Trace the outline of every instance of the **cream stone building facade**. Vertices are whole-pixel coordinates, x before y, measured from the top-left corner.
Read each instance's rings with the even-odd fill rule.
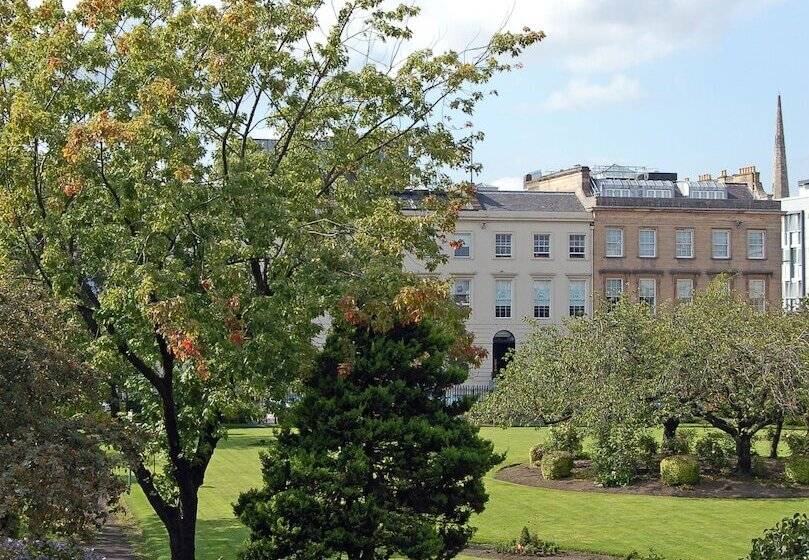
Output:
[[[470,372],[466,385],[488,385],[495,379],[509,349],[520,345],[533,324],[558,324],[572,315],[586,315],[592,312],[592,285],[593,257],[592,216],[573,193],[525,192],[479,188],[474,203],[461,212],[455,232],[447,235],[447,263],[432,273],[414,258],[405,262],[406,269],[419,274],[436,275],[450,280],[456,302],[471,308],[467,326],[477,345],[487,350],[488,355],[482,366]]]

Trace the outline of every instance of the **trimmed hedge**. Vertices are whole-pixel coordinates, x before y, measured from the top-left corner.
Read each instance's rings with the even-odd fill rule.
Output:
[[[663,483],[670,486],[687,485],[694,485],[698,484],[700,477],[699,464],[696,458],[686,455],[675,455],[661,459],[660,468],[660,475]]]
[[[799,484],[809,485],[809,456],[801,455],[796,455],[788,458],[786,462],[785,474],[788,479]]]
[[[529,452],[529,465],[533,467],[539,467],[543,456],[545,452],[544,444],[540,443],[532,447]]]
[[[544,478],[551,480],[564,478],[570,476],[573,466],[573,454],[561,451],[553,451],[544,454],[541,461],[541,471]]]

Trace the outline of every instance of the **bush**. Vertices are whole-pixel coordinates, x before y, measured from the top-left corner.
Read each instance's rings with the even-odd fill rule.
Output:
[[[731,458],[735,455],[735,443],[727,434],[714,432],[707,432],[695,442],[694,451],[698,459],[706,464],[710,470],[718,472],[729,467],[731,462]]]
[[[541,471],[544,478],[551,480],[564,478],[570,476],[573,466],[573,454],[563,451],[552,451],[544,454],[541,461]]]
[[[624,557],[624,560],[665,560],[665,558],[652,550],[651,549],[647,555],[643,555],[635,551]]]
[[[670,486],[687,485],[696,485],[699,481],[700,476],[699,471],[699,462],[693,457],[685,455],[676,455],[662,459],[660,465],[660,475],[663,483]]]
[[[681,429],[676,432],[675,437],[663,441],[661,448],[661,453],[664,455],[686,455],[690,453],[692,441],[693,441],[695,434],[693,430]]]
[[[495,546],[496,552],[503,554],[509,554],[539,556],[552,556],[559,553],[559,548],[555,543],[539,539],[537,535],[529,531],[527,527],[523,527],[519,538],[506,543],[501,543]]]
[[[540,463],[545,452],[545,444],[537,444],[530,449],[529,454],[529,465],[533,467],[539,467]]]
[[[79,546],[67,543],[52,541],[25,541],[0,537],[0,559],[7,560],[103,560],[101,556],[91,550],[85,549]]]
[[[809,456],[801,455],[795,455],[788,458],[786,462],[785,473],[787,479],[800,484],[809,485]]]
[[[804,514],[796,514],[791,518],[785,518],[773,528],[766,530],[763,537],[752,540],[752,550],[746,560],[806,560],[809,549],[809,518]]]
[[[809,434],[788,433],[783,436],[783,439],[789,448],[791,455],[798,455],[809,456]]]
[[[639,462],[648,466],[651,468],[653,465],[659,450],[659,446],[656,439],[650,434],[644,433],[639,436],[637,442]]]
[[[623,486],[631,484],[640,468],[648,464],[643,449],[645,432],[633,426],[610,426],[606,424],[594,429],[594,440],[593,465],[596,475],[596,481],[604,486]]]

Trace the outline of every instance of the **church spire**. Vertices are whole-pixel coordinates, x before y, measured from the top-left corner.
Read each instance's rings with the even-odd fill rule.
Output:
[[[776,127],[773,166],[773,198],[778,199],[784,198],[789,196],[789,188],[783,123],[780,93],[777,98],[777,104]]]

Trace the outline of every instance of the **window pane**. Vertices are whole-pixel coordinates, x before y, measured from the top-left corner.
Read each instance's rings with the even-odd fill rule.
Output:
[[[585,256],[585,234],[569,234],[569,258],[578,258],[583,259]]]
[[[693,298],[693,280],[689,279],[678,279],[676,282],[676,299],[681,300],[691,301]]]
[[[608,301],[612,303],[617,303],[620,299],[623,293],[623,280],[620,278],[608,278],[606,281],[605,292],[605,296]]]
[[[620,228],[606,228],[605,234],[606,238],[606,257],[619,257],[623,256],[623,230]]]
[[[546,258],[550,257],[550,234],[534,234],[533,241],[533,249],[534,257],[540,258]]]
[[[726,230],[714,230],[712,233],[712,254],[713,258],[730,258],[730,232]]]
[[[641,229],[639,232],[639,257],[656,257],[656,232],[652,229]]]
[[[654,308],[656,301],[656,284],[654,279],[640,279],[638,287],[638,296],[640,301],[648,304]]]
[[[511,257],[512,253],[512,235],[505,233],[495,234],[495,257]]]
[[[458,305],[466,306],[470,306],[471,286],[471,280],[467,279],[456,279],[453,284],[453,298]]]
[[[760,230],[752,230],[747,232],[748,258],[753,259],[763,259],[765,255],[765,232]]]
[[[550,318],[551,287],[551,281],[547,280],[534,281],[534,317],[539,318]]]
[[[685,258],[693,258],[693,230],[688,229],[676,230],[676,257]]]
[[[509,280],[497,280],[495,286],[495,316],[505,318],[511,317],[512,291],[512,282]]]
[[[755,306],[758,310],[764,312],[766,303],[765,294],[765,281],[760,279],[751,279],[748,284],[749,298],[751,304]]]
[[[586,282],[577,280],[575,281],[570,281],[569,288],[569,316],[583,316],[585,313],[586,289]]]
[[[472,233],[455,233],[455,240],[451,242],[451,246],[454,247],[454,257],[459,258],[467,258],[471,256]]]

